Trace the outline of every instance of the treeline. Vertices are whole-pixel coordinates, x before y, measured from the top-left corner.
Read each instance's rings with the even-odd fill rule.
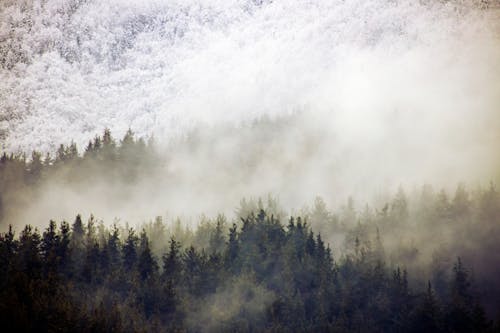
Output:
[[[121,140],[114,139],[109,129],[105,129],[102,136],[97,136],[86,145],[83,152],[79,152],[77,145],[73,142],[66,145],[61,144],[54,154],[46,153],[45,155],[36,150],[32,151],[29,157],[24,153],[2,153],[0,159],[0,223],[5,216],[7,208],[17,209],[30,199],[44,181],[75,185],[91,181],[96,182],[133,183],[142,176],[152,173],[154,168],[161,166],[162,160],[156,152],[153,137],[146,142],[143,138],[136,138],[130,128]]]
[[[145,228],[140,231],[115,225],[108,229],[91,218],[85,224],[79,215],[71,225],[63,221],[58,227],[53,220],[42,233],[28,225],[16,236],[12,228],[0,235],[0,315],[5,331],[111,331],[232,332],[302,332],[307,331],[328,332],[499,332],[498,324],[488,320],[471,287],[472,282],[467,265],[458,257],[450,269],[446,296],[438,298],[430,281],[422,290],[410,288],[408,274],[404,268],[391,268],[385,263],[381,239],[370,248],[336,258],[319,234],[314,234],[307,223],[300,218],[291,218],[285,226],[261,209],[257,215],[251,214],[238,225],[234,224],[227,229],[224,217],[207,224],[208,244],[204,249],[188,245],[171,238],[163,255],[159,258],[152,251],[153,244]],[[162,228],[162,221],[156,221],[157,227]]]
[[[77,176],[79,169],[91,167],[100,172],[113,171],[117,175],[121,172],[128,176],[135,176],[140,168],[150,164],[151,160],[159,157],[154,155],[154,139],[152,138],[147,142],[142,138],[136,138],[130,128],[121,140],[117,141],[111,134],[110,129],[105,129],[102,136],[97,136],[86,145],[83,152],[79,152],[77,145],[73,141],[66,145],[60,144],[54,155],[47,152],[44,156],[40,151],[34,150],[29,157],[24,153],[11,153],[3,152],[0,158],[0,186],[4,188],[14,183],[18,185],[35,185],[41,178],[49,176],[65,167],[73,169],[69,176]],[[106,176],[110,176],[109,172]]]
[[[448,282],[452,275],[449,268],[457,257],[461,257],[468,265],[475,282],[472,290],[479,296],[490,318],[500,318],[500,229],[500,196],[493,183],[488,186],[469,190],[463,185],[458,185],[454,193],[450,195],[444,190],[435,191],[431,186],[427,185],[406,193],[401,187],[395,195],[385,198],[373,206],[366,205],[358,208],[351,199],[343,206],[336,210],[329,210],[322,199],[318,198],[312,207],[305,210],[301,215],[306,216],[313,230],[320,232],[332,245],[338,254],[353,254],[363,251],[371,252],[378,242],[382,242],[383,258],[390,267],[404,266],[409,273],[409,281],[412,286],[421,288],[429,278],[438,297],[444,300],[449,292]]]
[[[453,193],[426,185],[410,190],[400,188],[396,193],[381,197],[370,205],[359,205],[352,199],[334,210],[318,197],[311,206],[297,209],[293,215],[302,216],[282,226],[289,216],[274,197],[263,200],[242,200],[233,220],[222,215],[212,220],[202,215],[197,227],[185,219],[157,218],[133,230],[126,224],[77,218],[73,224],[52,222],[42,233],[27,225],[16,238],[13,228],[1,236],[1,279],[0,310],[3,322],[12,324],[9,330],[18,331],[217,331],[439,331],[444,332],[497,331],[500,314],[500,195],[493,183],[486,187],[469,188],[460,184]],[[83,192],[77,199],[85,200],[89,193],[96,196],[92,203],[122,201],[134,209],[167,188],[176,194],[180,182],[168,181],[180,175],[168,169],[200,148],[199,142],[206,142],[205,135],[189,138],[167,154],[158,154],[153,142],[135,138],[130,129],[121,140],[115,140],[107,129],[102,136],[96,136],[81,153],[75,144],[61,145],[55,155],[33,152],[29,158],[22,154],[2,154],[0,160],[0,225],[15,224],[19,228],[26,224],[39,225],[48,219],[36,217],[53,207],[36,204],[41,197],[49,201],[66,200],[65,193],[78,192],[87,187],[98,186],[95,192]],[[245,160],[235,166],[239,170],[261,155],[258,148],[253,152],[246,151]],[[188,205],[194,209],[200,202],[194,195]],[[244,172],[236,180],[243,182],[253,174]],[[181,154],[177,161],[170,160],[169,154]],[[131,212],[118,210],[119,216],[126,217]],[[219,191],[225,183],[216,183],[213,189]],[[123,185],[143,181],[139,187]],[[212,150],[201,155],[211,159]],[[114,189],[103,194],[98,191],[106,188]],[[28,209],[32,214],[16,215]]]

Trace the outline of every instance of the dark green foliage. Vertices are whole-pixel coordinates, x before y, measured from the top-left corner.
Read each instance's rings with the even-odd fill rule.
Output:
[[[391,271],[381,259],[363,248],[334,262],[330,251],[319,234],[315,235],[301,218],[291,219],[285,229],[277,219],[262,210],[243,219],[240,231],[235,224],[228,231],[228,241],[220,246],[221,221],[215,222],[210,254],[191,245],[184,250],[181,244],[172,238],[163,257],[163,267],[160,271],[145,228],[138,238],[133,228],[129,228],[126,237],[122,240],[117,224],[109,230],[101,225],[98,233],[92,216],[85,229],[79,215],[70,229],[66,222],[58,228],[53,220],[41,235],[28,224],[16,239],[12,228],[0,237],[0,259],[2,264],[0,300],[0,321],[9,322],[8,331],[247,331],[418,332],[490,332],[494,326],[488,319],[473,292],[469,273],[459,257],[451,270],[451,279],[447,281],[449,296],[443,300],[437,299],[429,281],[427,289],[421,292],[410,288],[407,271],[398,267]],[[74,263],[80,257],[81,263]]]
[[[135,234],[135,232],[131,227],[128,231],[128,236],[124,243],[123,250],[123,266],[126,271],[131,272],[133,268],[135,268],[137,261],[137,246],[138,238]]]
[[[420,298],[417,305],[412,314],[411,325],[411,332],[441,332],[444,328],[442,318],[441,308],[436,298],[430,282],[429,280],[427,291],[418,297]]]
[[[31,196],[36,195],[38,188],[55,179],[76,186],[88,183],[90,174],[94,181],[105,183],[111,179],[115,181],[120,180],[130,183],[135,181],[139,172],[150,172],[155,166],[154,160],[158,159],[158,155],[154,154],[154,144],[152,140],[147,144],[141,139],[135,140],[133,133],[130,129],[118,145],[113,137],[109,129],[105,129],[102,136],[97,136],[88,143],[80,156],[76,143],[72,141],[68,145],[60,144],[52,157],[48,152],[44,159],[41,153],[35,150],[28,154],[31,158],[27,159],[25,154],[8,154],[4,152],[0,157],[0,224],[6,216],[6,210],[10,207],[16,207],[21,204],[29,202]]]
[[[451,197],[444,191],[435,192],[426,185],[413,205],[403,189],[377,209],[366,206],[362,213],[358,212],[352,198],[336,213],[328,211],[326,204],[320,197],[315,200],[313,208],[302,217],[291,218],[284,226],[279,219],[285,215],[270,197],[266,205],[261,201],[243,200],[237,212],[239,221],[228,220],[223,214],[212,220],[204,217],[197,230],[191,231],[178,220],[169,226],[159,216],[138,234],[134,229],[113,224],[109,228],[92,217],[85,223],[79,214],[72,224],[63,221],[59,226],[52,220],[42,233],[28,225],[16,236],[12,228],[0,235],[0,320],[5,324],[3,331],[47,331],[118,332],[122,331],[215,332],[311,332],[498,332],[499,324],[490,320],[481,302],[490,297],[489,309],[498,309],[498,301],[490,302],[498,288],[489,295],[489,286],[496,286],[496,280],[483,287],[480,274],[473,275],[473,265],[481,264],[477,258],[491,257],[498,242],[500,196],[492,183],[487,189],[469,193],[461,184]],[[23,154],[3,154],[0,159],[0,221],[13,203],[20,205],[29,200],[31,189],[56,173],[62,181],[85,182],[79,172],[82,167],[92,171],[92,177],[115,180],[118,176],[131,181],[154,165],[152,143],[136,140],[131,129],[119,143],[106,131],[89,142],[81,157],[74,143],[60,146],[55,157],[42,159],[39,152],[34,151],[29,162]],[[417,263],[427,249],[400,241],[399,236],[416,231],[420,233],[464,232],[473,245],[485,240],[480,254],[475,256],[459,247],[428,253],[433,263],[421,272],[404,264]],[[489,264],[490,276],[498,278],[498,261]],[[464,253],[455,263],[447,260]],[[334,244],[339,235],[344,244]]]
[[[178,282],[182,268],[182,264],[180,254],[180,244],[173,238],[171,238],[169,248],[169,252],[163,256],[163,270],[162,279],[167,282],[170,282],[174,284]]]
[[[225,215],[219,215],[217,218],[215,230],[213,232],[210,236],[209,243],[209,252],[215,254],[215,253],[219,254],[223,252],[224,247],[225,243],[225,234],[224,236],[226,225],[226,220],[224,216]]]
[[[145,230],[142,230],[140,237],[140,253],[138,263],[138,268],[141,279],[144,280],[152,277],[157,274],[158,266],[155,258],[154,258],[149,245],[149,241],[146,234]]]

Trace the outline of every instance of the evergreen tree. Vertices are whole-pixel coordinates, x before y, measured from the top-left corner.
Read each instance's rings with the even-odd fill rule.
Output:
[[[144,280],[156,274],[158,269],[157,263],[153,256],[149,245],[149,241],[144,228],[140,236],[140,253],[139,257],[138,266],[140,277]]]
[[[463,265],[460,257],[458,257],[453,269],[453,278],[451,282],[451,291],[450,289],[451,298],[447,308],[446,315],[447,324],[454,332],[467,332],[474,331],[475,327],[472,318],[473,302],[473,298],[470,292],[471,283],[469,279],[469,273]]]
[[[135,267],[137,263],[137,245],[138,239],[134,231],[131,227],[128,231],[128,235],[123,247],[123,266],[125,271],[131,273]]]
[[[441,332],[443,328],[441,326],[441,311],[440,306],[436,298],[432,289],[431,282],[429,281],[426,293],[421,297],[420,303],[416,309],[413,318],[411,329],[412,332]]]
[[[225,262],[226,268],[234,273],[238,273],[239,269],[237,261],[239,253],[239,248],[237,232],[237,227],[235,223],[229,230],[229,237],[225,257]]]
[[[219,215],[217,218],[216,223],[215,230],[211,233],[209,243],[209,252],[212,253],[222,253],[223,250],[225,245],[224,230],[226,226],[226,219],[224,215]]]
[[[73,274],[79,275],[81,272],[84,264],[85,256],[85,251],[86,247],[85,242],[85,233],[82,220],[81,215],[77,215],[73,224],[71,228],[71,238],[70,242],[71,252],[71,260],[72,270]]]
[[[180,256],[180,251],[181,245],[172,237],[169,244],[169,252],[163,256],[163,271],[162,276],[163,280],[172,284],[175,285],[179,282],[180,274],[182,268],[182,264]]]
[[[58,267],[58,255],[57,250],[59,246],[59,238],[57,234],[57,226],[55,221],[51,220],[48,227],[43,234],[41,246],[41,251],[44,262],[44,266],[46,269],[46,274],[56,274]]]
[[[33,184],[39,180],[41,176],[43,167],[42,157],[41,153],[35,150],[32,153],[31,163],[30,161],[29,165],[28,182],[29,184]]]

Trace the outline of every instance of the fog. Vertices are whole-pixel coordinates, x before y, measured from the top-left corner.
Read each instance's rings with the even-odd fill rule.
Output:
[[[90,183],[75,188],[52,181],[33,198],[21,200],[23,222],[37,215],[40,220],[70,218],[75,212],[94,213],[103,218],[140,221],[155,215],[232,212],[242,197],[276,195],[287,209],[295,209],[321,195],[332,206],[340,205],[352,194],[361,205],[394,191],[401,185],[410,188],[427,183],[451,189],[461,180],[472,186],[500,180],[499,146],[500,138],[500,48],[497,4],[468,1],[334,1],[314,2],[300,1],[188,1],[176,2],[146,1],[139,4],[129,1],[3,1],[0,10],[0,141],[5,152],[55,151],[57,145],[75,140],[81,151],[88,140],[108,127],[119,139],[129,127],[141,138],[155,137],[158,151],[166,157],[160,168],[131,185]]]

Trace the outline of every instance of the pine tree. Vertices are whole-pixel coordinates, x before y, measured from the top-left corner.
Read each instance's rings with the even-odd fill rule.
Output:
[[[109,268],[110,272],[114,271],[120,267],[122,262],[121,259],[121,245],[118,226],[114,223],[110,234],[108,239],[106,248],[109,256],[109,263],[110,267]]]
[[[116,149],[116,143],[114,139],[111,134],[110,129],[106,128],[103,135],[102,140],[102,148],[101,152],[102,154],[102,158],[104,161],[113,162],[115,161],[117,156],[115,155],[117,154]]]
[[[134,231],[131,227],[128,232],[128,236],[124,244],[122,258],[123,256],[123,266],[126,272],[130,272],[134,269],[137,262],[137,245],[138,239]]]
[[[65,152],[65,159],[69,161],[73,161],[77,159],[79,156],[77,146],[75,142],[73,141],[71,141],[70,145],[66,147]]]
[[[41,245],[41,239],[40,235],[37,230],[38,229],[33,229],[31,225],[26,225],[20,235],[19,242],[19,268],[18,268],[21,272],[25,272],[30,279],[36,279],[40,278],[41,274],[42,264],[42,260],[40,255]]]
[[[59,164],[64,163],[66,160],[66,149],[64,145],[62,144],[61,143],[56,153],[56,160],[55,162]]]
[[[472,318],[473,300],[470,290],[471,285],[468,272],[463,265],[460,257],[458,257],[453,269],[454,274],[451,283],[451,291],[450,289],[451,299],[447,309],[446,320],[447,325],[455,332],[469,332],[474,330]]]
[[[431,333],[436,332],[440,332],[444,329],[441,326],[442,320],[441,315],[441,311],[440,306],[436,298],[431,285],[431,281],[428,281],[428,285],[426,293],[421,297],[421,300],[413,316],[411,327],[411,331],[416,333],[419,332],[427,332]]]
[[[58,235],[58,245],[56,249],[59,270],[67,277],[71,275],[71,264],[70,266],[71,258],[71,249],[70,245],[71,239],[71,233],[69,224],[64,221],[60,225]]]
[[[237,264],[237,260],[239,255],[239,247],[237,230],[237,226],[233,222],[233,226],[229,229],[229,237],[226,249],[225,258],[225,263],[226,269],[232,272],[233,274],[239,272],[239,268]]]
[[[209,243],[209,252],[213,254],[214,253],[221,253],[223,250],[225,245],[225,241],[224,237],[223,230],[226,224],[226,219],[224,215],[219,215],[217,218],[216,223],[215,230],[211,233]]]
[[[6,285],[8,280],[11,276],[12,272],[15,258],[18,248],[18,242],[15,238],[15,235],[13,230],[12,225],[9,225],[8,233],[0,234],[0,267],[3,267],[0,271],[0,290],[4,289]]]
[[[175,285],[179,282],[179,277],[182,267],[180,255],[180,251],[181,245],[172,237],[169,244],[169,252],[163,256],[162,261],[163,259],[163,270],[162,277],[163,281],[165,281]]]
[[[57,234],[57,226],[55,221],[51,220],[48,227],[43,234],[41,246],[41,251],[44,262],[44,265],[46,269],[46,274],[56,274],[58,267],[57,248],[59,247],[59,238]]]
[[[40,178],[42,173],[43,165],[42,160],[41,153],[35,150],[32,153],[31,163],[30,161],[29,165],[28,182],[30,184],[35,184]]]
[[[149,245],[149,241],[146,234],[146,231],[143,229],[140,236],[140,252],[138,264],[139,273],[142,280],[144,280],[156,274],[158,269],[157,263],[153,256]]]
[[[85,256],[85,233],[81,217],[82,216],[78,214],[75,219],[74,223],[72,225],[70,244],[71,252],[71,269],[73,274],[78,275],[81,273],[84,264]]]
[[[203,258],[198,253],[193,246],[190,246],[185,252],[183,256],[183,281],[186,286],[188,291],[192,294],[196,296],[201,295],[202,291],[201,289],[202,285],[201,283],[203,270],[202,272]]]

